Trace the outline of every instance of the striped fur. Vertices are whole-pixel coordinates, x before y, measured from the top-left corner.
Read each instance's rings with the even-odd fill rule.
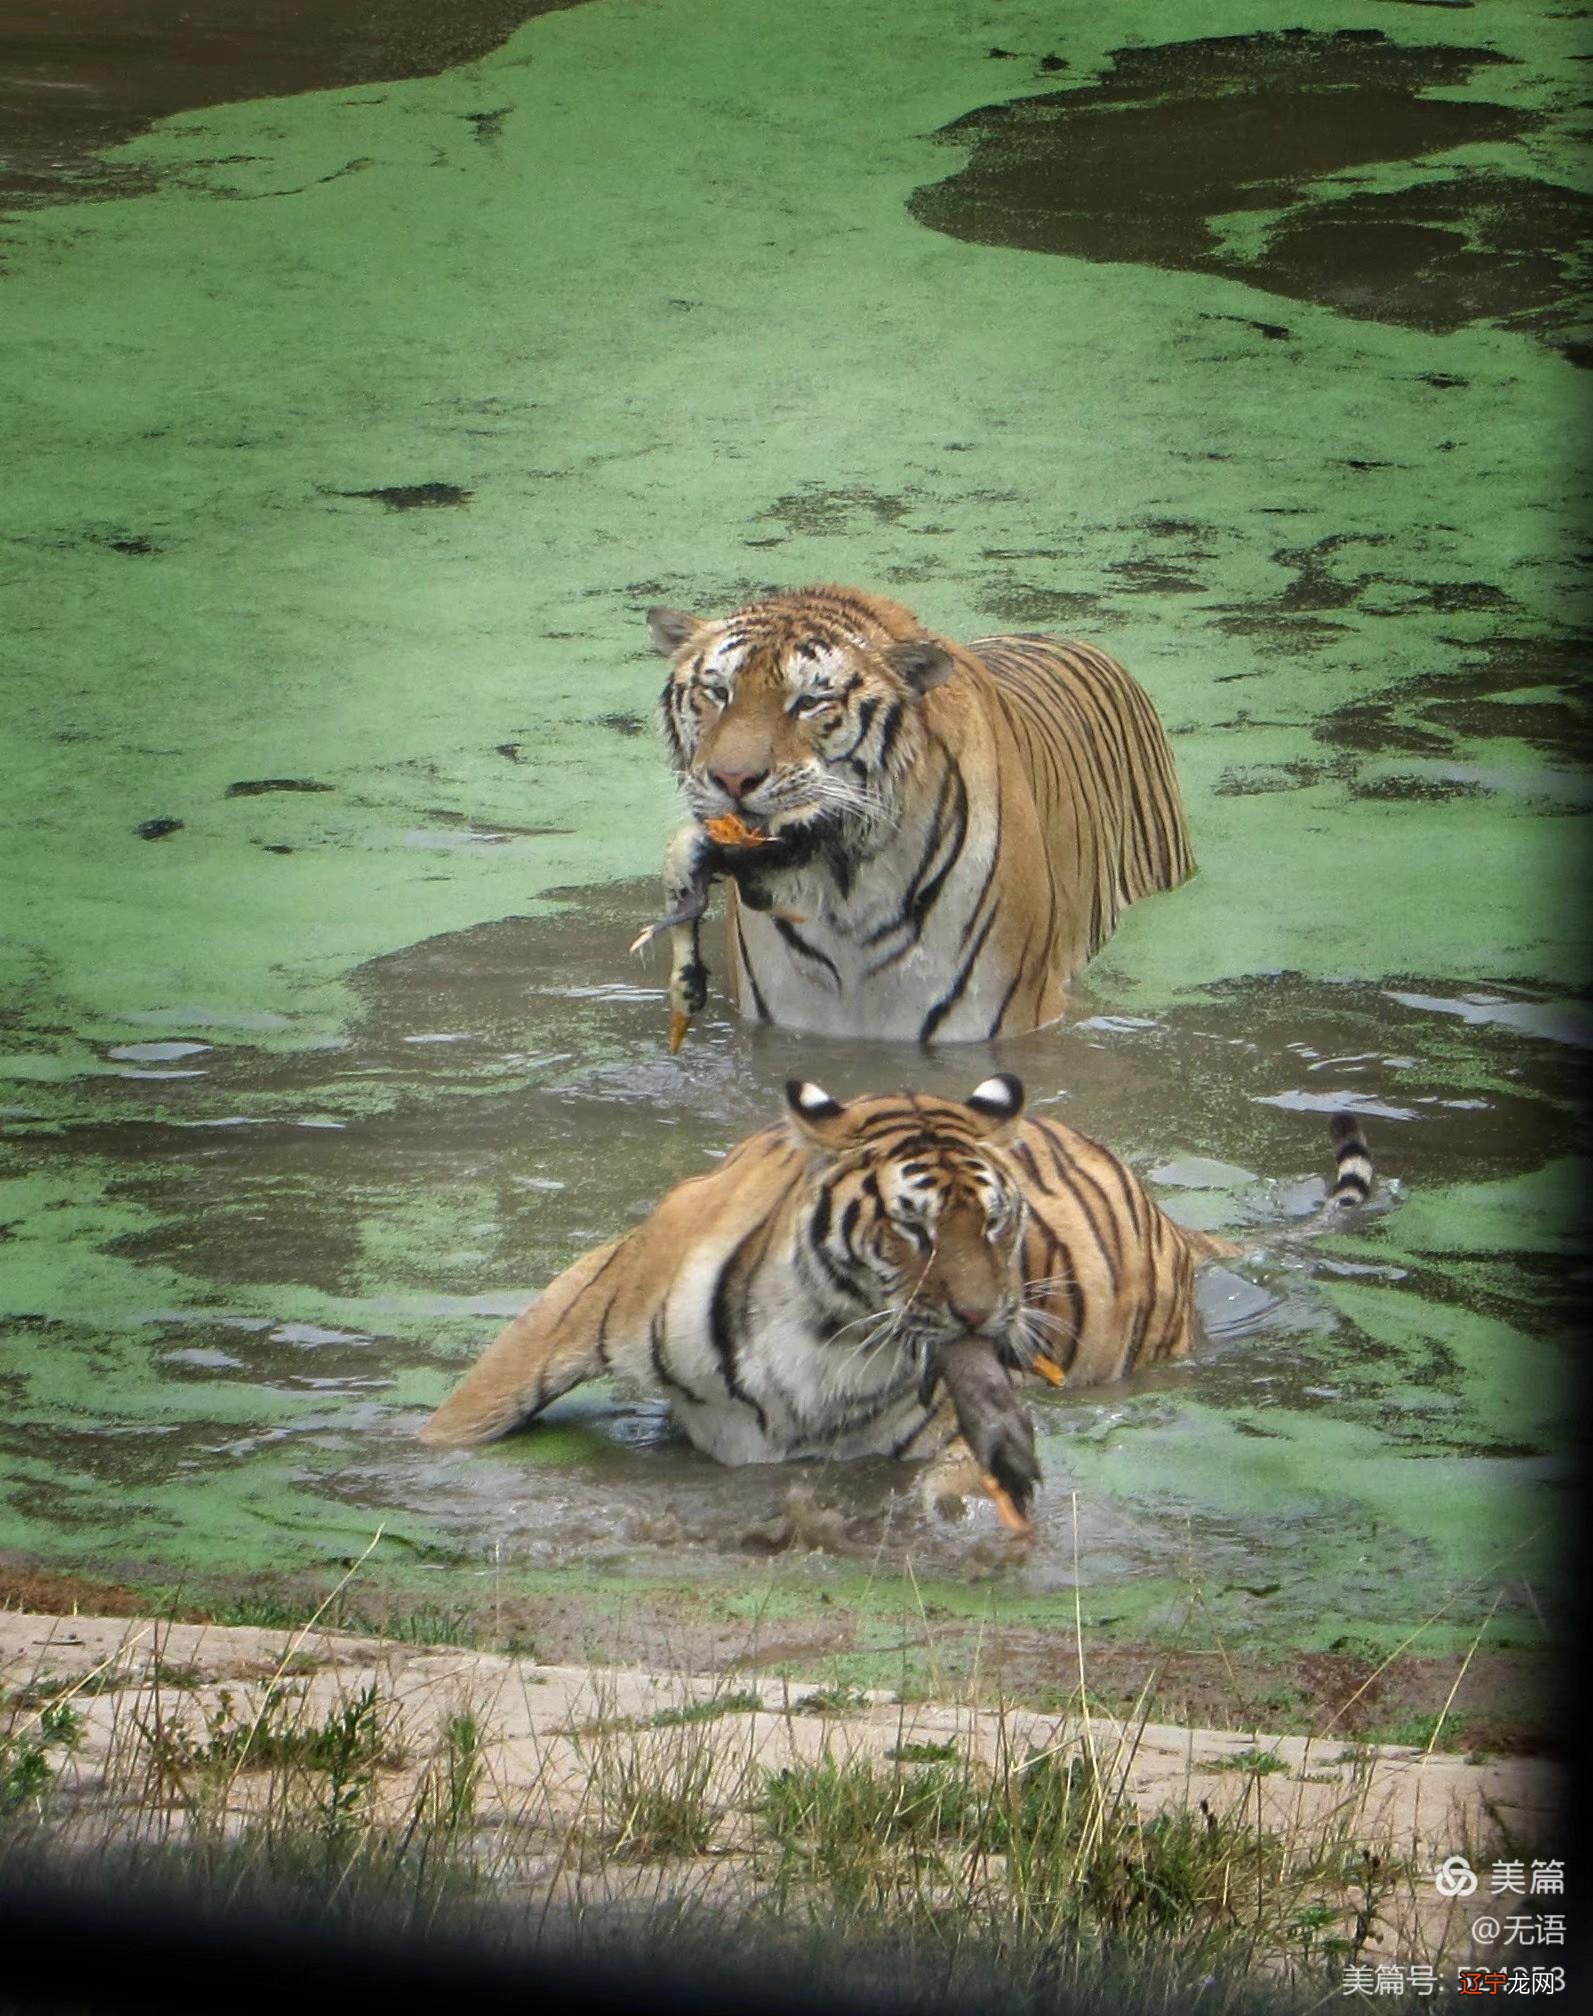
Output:
[[[1170,1221],[1119,1157],[1058,1119],[1022,1116],[1022,1085],[1005,1075],[985,1082],[966,1103],[912,1094],[836,1102],[815,1085],[791,1085],[787,1121],[744,1140],[713,1172],[676,1186],[640,1226],[581,1258],[505,1329],[420,1434],[443,1447],[480,1443],[508,1432],[579,1382],[604,1374],[669,1401],[681,1428],[700,1449],[729,1464],[799,1457],[931,1456],[951,1442],[956,1425],[946,1394],[924,1397],[937,1349],[960,1338],[981,1338],[1021,1378],[1038,1353],[1062,1368],[1071,1384],[1096,1385],[1189,1351],[1197,1266],[1236,1247]],[[1340,1143],[1334,1214],[1371,1169],[1359,1134]]]
[[[649,613],[654,643],[673,660],[660,705],[663,733],[695,821],[736,814],[785,844],[771,873],[749,849],[740,900],[732,889],[729,926],[734,994],[748,1018],[802,1031],[927,1041],[976,1040],[1035,1029],[1063,1014],[1066,984],[1111,933],[1126,904],[1183,882],[1194,870],[1168,742],[1147,696],[1124,669],[1092,646],[1037,636],[992,637],[964,648],[926,631],[901,604],[854,590],[824,587],[770,596],[711,622],[660,608]]]

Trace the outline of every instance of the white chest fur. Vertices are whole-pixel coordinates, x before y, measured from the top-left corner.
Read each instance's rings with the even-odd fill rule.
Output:
[[[927,1414],[919,1398],[920,1366],[896,1331],[890,1311],[866,1317],[837,1332],[833,1319],[815,1305],[792,1259],[789,1242],[727,1290],[727,1270],[737,1269],[736,1245],[730,1241],[693,1255],[674,1283],[650,1338],[616,1357],[614,1368],[629,1384],[668,1399],[678,1423],[697,1448],[727,1464],[777,1462],[809,1454],[843,1458],[894,1451]]]
[[[941,1040],[970,1040],[988,1034],[1010,982],[991,942],[1003,891],[993,886],[990,871],[997,844],[996,821],[987,813],[970,815],[965,829],[906,826],[857,871],[852,887],[843,889],[830,868],[818,862],[770,886],[784,917],[739,905],[737,958],[741,1010],[749,1018],[812,1034],[864,1033],[880,1039],[920,1040],[928,1017],[944,1002],[931,1033]]]

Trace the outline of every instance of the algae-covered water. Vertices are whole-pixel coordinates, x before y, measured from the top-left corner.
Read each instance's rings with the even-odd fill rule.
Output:
[[[0,1549],[55,1563],[248,1573],[356,1557],[426,1566],[439,1589],[479,1573],[773,1591],[787,1609],[904,1572],[1039,1617],[1152,1636],[1198,1600],[1223,1631],[1259,1644],[1457,1644],[1554,1638],[1583,1133],[1585,714],[1573,691],[1585,345],[1569,254],[1591,202],[1573,140],[1578,28],[1562,9],[1189,0],[1091,16],[1037,4],[598,0],[528,20],[500,47],[431,76],[327,70],[328,89],[180,112],[51,183],[48,161],[0,224],[6,415],[0,1084]],[[554,1271],[771,1114],[794,1068],[837,1090],[969,1087],[996,1063],[1129,1157],[1181,1217],[1265,1230],[1310,1206],[1336,1106],[1361,1111],[1387,1182],[1355,1234],[1207,1281],[1208,1339],[1188,1367],[1039,1404],[1046,1479],[1033,1552],[1015,1558],[982,1518],[935,1528],[886,1465],[724,1472],[671,1439],[654,1409],[582,1392],[537,1431],[478,1456],[424,1453],[409,1433],[494,1330]],[[677,808],[648,722],[660,676],[640,616],[656,600],[714,611],[759,588],[822,579],[882,588],[952,635],[1046,627],[1101,641],[1139,673],[1172,732],[1201,870],[1187,889],[1137,907],[1086,978],[1070,1026],[998,1048],[920,1053],[750,1036],[719,1004],[675,1061],[664,1052],[661,972],[626,960]]]

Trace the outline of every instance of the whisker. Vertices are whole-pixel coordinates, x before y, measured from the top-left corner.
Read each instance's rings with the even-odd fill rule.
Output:
[[[1018,1319],[1020,1327],[1037,1337],[1047,1332],[1066,1341],[1073,1341],[1079,1335],[1077,1326],[1045,1312],[1031,1308],[1020,1311]]]
[[[1072,1335],[1078,1326],[1073,1322],[1050,1311],[1032,1306],[1020,1309],[1022,1320]]]
[[[844,1328],[853,1328],[858,1323],[869,1323],[872,1327],[858,1340],[833,1356],[824,1385],[833,1399],[846,1375],[866,1371],[872,1359],[892,1343],[906,1313],[906,1306],[871,1312]]]
[[[905,1319],[909,1305],[903,1304],[890,1313],[890,1318],[881,1334],[877,1337],[869,1339],[864,1349],[871,1353],[892,1341]]]
[[[865,824],[897,824],[896,820],[875,796],[844,780],[830,775],[821,775],[812,782],[812,794],[820,804],[830,809],[846,812]]]
[[[1050,1293],[1054,1289],[1074,1284],[1075,1278],[1072,1274],[1058,1274],[1047,1277],[1041,1277],[1028,1280],[1024,1283],[1023,1294],[1026,1299],[1033,1295]]]
[[[828,1341],[833,1342],[850,1331],[864,1325],[869,1325],[884,1320],[892,1313],[890,1309],[866,1311],[861,1315],[841,1325],[829,1334]]]

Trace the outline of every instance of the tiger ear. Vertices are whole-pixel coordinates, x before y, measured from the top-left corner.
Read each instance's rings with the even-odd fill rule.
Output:
[[[944,682],[955,669],[954,660],[942,645],[926,636],[891,644],[880,654],[886,663],[920,696]]]
[[[999,1146],[1004,1146],[1014,1137],[1023,1110],[1025,1091],[1021,1081],[1013,1074],[998,1074],[982,1082],[964,1103],[986,1124],[986,1136]]]
[[[702,620],[686,612],[655,605],[647,611],[646,620],[652,644],[659,655],[670,657],[693,637],[704,626]]]
[[[798,1134],[811,1143],[828,1148],[834,1145],[845,1117],[845,1107],[815,1082],[788,1080],[785,1088],[789,1114]]]

